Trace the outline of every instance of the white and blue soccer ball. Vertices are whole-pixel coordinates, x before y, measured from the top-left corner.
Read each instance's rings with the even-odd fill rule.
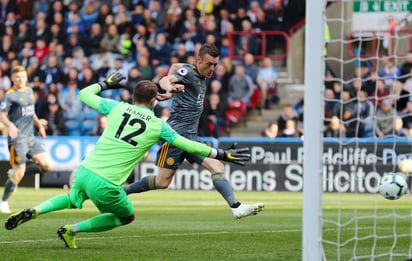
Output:
[[[391,200],[395,200],[400,198],[407,193],[408,188],[406,180],[404,176],[404,175],[397,173],[391,173],[384,175],[381,180],[379,186],[379,191],[382,196],[386,199]]]

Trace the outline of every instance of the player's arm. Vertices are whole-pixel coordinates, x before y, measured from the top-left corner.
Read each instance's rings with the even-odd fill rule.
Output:
[[[159,80],[159,86],[168,93],[175,93],[184,92],[184,85],[176,83],[179,81],[175,74],[171,74],[164,77]]]
[[[168,75],[170,75],[174,73],[179,69],[183,67],[184,64],[182,63],[176,63],[172,64],[168,72]]]
[[[206,157],[213,158],[225,161],[234,163],[240,165],[244,165],[244,162],[250,160],[249,148],[244,148],[236,149],[236,145],[234,145],[230,148],[226,150],[220,148],[216,149],[208,146],[202,143],[193,141],[186,138],[182,136],[178,135],[171,144],[174,146],[179,148],[191,154],[195,154],[200,155]]]
[[[9,135],[11,139],[15,139],[17,137],[19,130],[15,125],[15,124],[8,119],[8,112],[6,111],[2,111],[0,114],[0,122],[7,126],[8,130],[8,135]]]
[[[46,136],[46,131],[44,126],[41,122],[36,114],[34,112],[33,118],[35,126],[38,128],[39,134],[41,137],[45,138]]]
[[[93,84],[90,85],[82,89],[79,93],[79,99],[86,104],[92,108],[97,110],[102,99],[101,97],[97,95],[101,91],[108,89],[115,89],[122,88],[122,85],[120,83],[126,78],[122,74],[118,72],[115,72],[110,75],[103,81]]]
[[[97,110],[102,99],[101,97],[97,95],[101,90],[100,84],[94,83],[82,89],[79,93],[79,99],[86,104],[92,108]]]

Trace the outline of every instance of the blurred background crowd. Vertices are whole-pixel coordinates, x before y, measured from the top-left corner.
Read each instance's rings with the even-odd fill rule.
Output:
[[[227,119],[225,115],[226,105],[233,100],[241,100],[248,104],[255,88],[260,88],[264,100],[257,106],[270,109],[272,103],[271,98],[265,94],[276,86],[276,69],[272,64],[271,58],[257,61],[253,58],[259,51],[259,44],[249,44],[260,39],[248,39],[249,47],[244,48],[245,41],[240,37],[236,41],[236,51],[245,59],[235,60],[228,57],[228,32],[243,31],[286,30],[304,16],[304,7],[295,0],[240,0],[234,1],[216,0],[212,1],[184,0],[94,0],[74,1],[58,0],[54,1],[0,0],[0,33],[2,41],[0,49],[0,101],[11,86],[10,75],[11,68],[18,64],[25,66],[28,71],[30,84],[35,92],[37,113],[47,127],[48,135],[98,135],[104,127],[104,118],[80,102],[77,96],[78,90],[90,84],[104,79],[114,71],[119,71],[128,77],[127,88],[119,91],[106,91],[101,94],[117,100],[130,101],[130,92],[136,82],[143,79],[157,81],[166,74],[170,65],[179,62],[191,63],[195,60],[196,51],[202,43],[213,42],[220,48],[221,60],[214,77],[210,82],[209,94],[206,100],[204,118],[201,123],[200,134],[218,137],[220,130],[225,129]],[[155,111],[157,115],[168,119],[170,101],[158,105]],[[3,135],[8,131],[2,125]]]

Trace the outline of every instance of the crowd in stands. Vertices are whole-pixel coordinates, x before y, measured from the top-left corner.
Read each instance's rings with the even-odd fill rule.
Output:
[[[343,138],[412,138],[412,50],[407,53],[403,62],[396,64],[392,58],[385,56],[381,57],[378,66],[374,69],[365,62],[356,67],[353,76],[344,81],[335,79],[328,71],[325,78],[324,129],[324,137]],[[276,127],[270,126],[262,132],[262,136],[274,138],[269,129],[276,130],[278,137],[303,136],[303,100],[292,106],[285,106],[276,123]],[[288,125],[289,120],[295,122]]]
[[[36,112],[45,124],[49,135],[100,135],[103,120],[96,112],[80,102],[78,95],[80,89],[92,83],[103,80],[114,71],[119,71],[128,77],[127,89],[104,91],[102,96],[129,102],[131,89],[138,80],[152,80],[156,82],[167,73],[170,64],[182,62],[192,63],[201,44],[207,42],[214,42],[221,51],[221,60],[211,81],[205,105],[204,121],[200,122],[202,134],[219,137],[230,122],[226,106],[231,104],[233,100],[243,102],[248,106],[257,100],[259,107],[270,108],[272,91],[276,88],[277,71],[269,59],[255,61],[253,56],[259,53],[259,37],[252,35],[241,35],[235,40],[236,49],[245,59],[237,61],[228,57],[229,45],[227,33],[233,31],[249,32],[267,30],[279,30],[286,31],[304,16],[304,0],[204,0],[88,0],[22,1],[2,0],[0,4],[0,34],[2,41],[0,48],[0,100],[11,86],[10,75],[11,68],[19,64],[27,68],[30,83],[35,93],[36,103]],[[162,102],[155,111],[160,115],[164,108],[169,109],[170,102]]]

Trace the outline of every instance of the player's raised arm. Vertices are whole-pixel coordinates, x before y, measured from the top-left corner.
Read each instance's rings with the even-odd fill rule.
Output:
[[[115,89],[122,88],[121,82],[127,78],[119,72],[115,72],[110,75],[103,81],[96,83],[90,85],[84,88],[79,92],[79,96],[80,100],[89,106],[94,109],[98,109],[99,104],[102,98],[100,96],[96,95],[101,91],[108,89]]]
[[[160,87],[168,93],[175,93],[184,92],[184,85],[176,83],[178,82],[178,78],[175,75],[171,74],[160,79],[159,84]]]

